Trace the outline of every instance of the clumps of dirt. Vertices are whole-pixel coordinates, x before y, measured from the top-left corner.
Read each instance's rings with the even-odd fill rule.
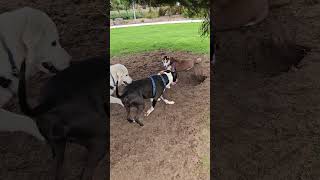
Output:
[[[212,175],[213,179],[317,179],[320,171],[319,148],[318,142],[320,128],[319,123],[320,116],[319,111],[320,97],[318,92],[320,87],[319,80],[320,56],[319,52],[320,34],[318,30],[320,26],[319,4],[312,6],[306,5],[304,0],[296,1],[290,1],[288,5],[272,9],[267,20],[260,24],[245,31],[238,31],[217,33],[216,37],[220,39],[220,49],[216,51],[217,62],[215,66],[212,85],[214,90],[211,96],[213,104],[211,109],[213,127],[212,132],[214,137],[212,150],[213,156]],[[287,49],[279,48],[278,43],[287,42],[276,38],[283,38],[292,40],[284,44]],[[282,26],[287,33],[276,32],[270,29]],[[296,65],[300,68],[295,71],[283,72]],[[309,47],[312,51],[306,54]],[[257,68],[253,68],[255,61]],[[278,76],[270,76],[274,73]],[[271,50],[272,54],[268,55]]]
[[[266,36],[262,38],[260,37],[253,38],[251,37],[247,38],[248,56],[253,63],[255,71],[269,75],[273,76],[278,75],[284,72],[287,72],[293,67],[297,68],[300,62],[307,54],[311,49],[307,47],[300,45],[296,44],[296,35],[291,33],[283,26],[277,20],[274,20],[267,22],[267,28],[268,32]]]
[[[195,71],[178,72],[178,83],[164,92],[164,97],[169,100],[176,102],[172,105],[167,105],[162,101],[157,103],[155,109],[148,117],[144,117],[144,127],[140,127],[134,123],[127,123],[125,109],[116,104],[111,104],[111,118],[110,122],[111,130],[111,142],[110,146],[111,154],[111,179],[119,180],[140,179],[155,179],[159,180],[176,179],[188,179],[192,180],[209,179],[209,165],[210,119],[209,120],[210,95],[209,56],[199,55],[186,52],[173,52],[158,51],[131,55],[123,57],[114,57],[110,60],[112,64],[119,63],[124,64],[128,69],[130,75],[134,80],[145,78],[162,70],[162,53],[169,54],[175,57],[188,59],[192,59],[202,57],[203,61],[199,64],[202,69],[200,74],[207,77],[201,84],[193,76]],[[150,100],[146,100],[145,112],[150,106]]]
[[[224,54],[222,60],[225,61],[232,59],[233,63],[240,63],[243,70],[260,73],[263,76],[276,76],[295,68],[299,68],[300,61],[310,52],[311,48],[305,45],[298,44],[296,39],[297,35],[290,31],[276,19],[269,19],[258,26],[245,29],[241,29],[238,31],[225,32],[223,36],[218,37],[217,47],[218,46],[217,54]],[[232,52],[238,52],[233,55],[238,57],[236,58],[233,57],[231,52],[227,52],[231,46],[237,46]],[[227,37],[231,34],[241,36],[235,39],[232,37]],[[260,32],[261,27],[265,27],[264,31]],[[230,45],[235,42],[237,44]]]

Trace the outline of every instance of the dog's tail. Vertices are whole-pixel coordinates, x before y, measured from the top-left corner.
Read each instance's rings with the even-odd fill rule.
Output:
[[[18,94],[19,102],[21,110],[23,113],[29,116],[33,116],[34,115],[33,111],[27,101],[26,90],[26,79],[25,75],[26,67],[26,63],[25,59],[24,59],[21,66],[20,71],[19,77]]]
[[[198,58],[193,62],[196,64],[200,63],[202,60],[202,58]]]

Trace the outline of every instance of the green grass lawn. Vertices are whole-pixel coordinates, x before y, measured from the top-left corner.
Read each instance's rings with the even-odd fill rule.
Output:
[[[208,37],[204,38],[200,37],[199,30],[201,23],[185,23],[181,24],[175,24],[155,25],[123,28],[119,28],[111,29],[111,35],[110,46],[111,56],[116,56],[150,51],[159,50],[183,51],[187,51],[204,54],[209,54],[210,50]]]

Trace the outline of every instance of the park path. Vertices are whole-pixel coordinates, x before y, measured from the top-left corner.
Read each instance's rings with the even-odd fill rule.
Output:
[[[167,24],[171,24],[186,23],[192,23],[201,22],[204,20],[179,20],[177,21],[166,21],[160,22],[144,23],[135,24],[123,25],[115,25],[110,27],[111,29],[116,28],[132,27],[140,26],[153,25]]]

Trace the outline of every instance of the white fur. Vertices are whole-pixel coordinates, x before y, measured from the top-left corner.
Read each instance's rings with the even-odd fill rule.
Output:
[[[175,103],[174,101],[170,101],[164,98],[163,97],[163,96],[160,97],[161,99],[162,100],[167,104],[171,105]]]
[[[152,105],[145,114],[145,116],[148,116],[154,111],[154,107]]]
[[[171,60],[168,58],[162,60],[163,65],[166,70],[171,70],[171,64],[170,66]]]
[[[45,141],[45,139],[40,133],[38,128],[36,124],[33,120],[28,117],[12,113],[3,109],[0,109],[0,131],[14,132],[19,131],[27,133],[35,137],[41,141]]]
[[[51,63],[57,70],[62,70],[68,67],[70,62],[71,57],[60,45],[58,31],[54,23],[45,13],[38,10],[27,7],[1,14],[0,15],[0,34],[13,55],[13,58],[18,69],[19,69],[24,58],[26,58],[27,67],[26,72],[27,79],[36,73],[40,71],[47,73],[49,73],[47,69],[43,68],[42,63],[45,62]],[[0,107],[2,106],[10,100],[13,94],[17,92],[18,79],[12,75],[11,65],[8,58],[8,54],[0,43],[0,76],[2,76],[12,80],[13,82],[9,88],[9,89],[0,88]],[[56,45],[52,46],[55,40]],[[12,93],[8,90],[11,88]]]
[[[124,65],[120,64],[110,65],[110,86],[111,86],[115,87],[114,89],[110,89],[110,103],[114,103],[119,104],[124,107],[124,106],[120,99],[115,97],[111,96],[115,91],[116,85],[117,84],[114,84],[118,82],[118,86],[127,84],[131,84],[132,83],[132,79],[129,75],[127,68]],[[114,80],[115,82],[113,82],[113,78]]]

